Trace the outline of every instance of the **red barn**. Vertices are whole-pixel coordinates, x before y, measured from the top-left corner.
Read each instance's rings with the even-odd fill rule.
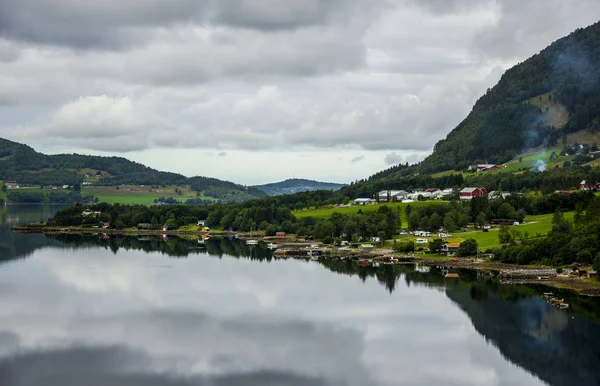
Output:
[[[477,171],[480,172],[488,171],[493,170],[498,170],[498,165],[494,164],[478,164],[477,167]]]
[[[276,235],[274,235],[278,238],[284,238],[286,234],[284,233],[286,232],[276,232]]]
[[[486,195],[487,194],[487,190],[483,187],[469,187],[462,189],[460,192],[460,199],[463,200],[470,200],[474,197],[481,197]]]

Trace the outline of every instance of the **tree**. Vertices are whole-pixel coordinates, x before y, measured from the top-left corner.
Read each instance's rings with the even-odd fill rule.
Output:
[[[456,225],[451,215],[447,214],[444,218],[443,225],[444,223],[444,228],[446,232],[455,232],[456,230]]]
[[[595,259],[593,265],[593,267],[596,272],[600,272],[600,254],[598,254]],[[600,275],[597,277],[599,281],[600,279]]]
[[[462,257],[473,256],[477,254],[478,248],[478,244],[476,240],[471,238],[461,242],[457,252],[458,256]]]
[[[504,225],[500,227],[498,235],[498,239],[500,244],[504,244],[509,243],[513,241],[513,238],[511,233],[508,227]]]
[[[444,239],[438,238],[435,239],[429,242],[429,248],[432,253],[440,253],[445,244],[443,240]]]
[[[277,232],[278,229],[276,225],[272,224],[267,227],[265,232],[267,236],[274,236]]]
[[[433,213],[430,218],[430,224],[431,228],[436,230],[440,228],[442,225],[442,219],[438,213]]]
[[[497,213],[497,217],[501,219],[514,219],[518,216],[515,210],[509,203],[505,202],[498,208]]]
[[[475,220],[477,226],[482,227],[486,224],[487,220],[487,216],[483,212],[479,212],[479,213],[476,218],[476,222]]]

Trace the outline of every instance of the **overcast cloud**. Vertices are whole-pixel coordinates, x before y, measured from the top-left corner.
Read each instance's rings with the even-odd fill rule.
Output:
[[[248,183],[262,183],[290,177],[322,178],[345,183],[366,176],[398,162],[417,161],[466,116],[476,99],[497,82],[504,70],[534,54],[558,38],[598,20],[600,4],[597,0],[376,0],[108,0],[88,2],[73,0],[2,0],[0,12],[0,136],[26,143],[42,151],[117,154],[189,175],[207,175]],[[221,154],[207,171],[197,166],[206,153]],[[242,163],[268,172],[257,175],[237,171]],[[321,154],[320,162],[304,162],[304,154]],[[186,162],[168,163],[186,148]],[[365,158],[348,168],[348,160],[361,156]]]

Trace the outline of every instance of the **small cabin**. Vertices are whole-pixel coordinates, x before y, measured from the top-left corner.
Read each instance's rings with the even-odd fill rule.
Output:
[[[591,270],[593,271],[589,271],[587,275],[588,278],[597,278],[597,271]]]
[[[284,238],[286,235],[286,233],[284,232],[276,232],[275,236],[278,238]]]

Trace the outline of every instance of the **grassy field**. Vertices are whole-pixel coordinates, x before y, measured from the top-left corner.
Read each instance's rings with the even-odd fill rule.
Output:
[[[542,110],[542,117],[546,125],[555,127],[556,128],[561,128],[565,126],[569,119],[569,113],[566,107],[556,102],[555,96],[550,92],[532,98],[526,101],[537,106]]]
[[[454,234],[449,238],[444,239],[448,242],[453,243],[459,243],[467,239],[472,238],[478,242],[480,251],[484,251],[487,249],[501,246],[498,239],[499,228],[495,228],[488,231],[489,232],[475,231],[463,232]],[[544,236],[552,229],[552,214],[545,214],[536,216],[529,216],[525,218],[525,222],[517,227],[520,232],[529,232],[529,237]],[[398,236],[397,240],[404,241],[416,241],[416,236],[405,235],[407,236]],[[566,212],[564,217],[572,222],[575,212]],[[430,242],[434,238],[429,238]],[[426,247],[426,243],[421,245]]]
[[[372,205],[343,207],[337,208],[332,206],[324,208],[313,210],[297,211],[293,213],[297,218],[311,217],[320,218],[329,218],[333,213],[350,214],[356,214],[360,209],[364,212],[371,211],[377,211],[382,206],[386,205],[393,209],[400,208],[401,219],[403,225],[406,225],[406,216],[405,209],[407,205],[411,205],[413,207],[425,206],[438,204],[439,205],[447,205],[448,201],[427,201],[421,202],[417,201],[412,203],[389,203]]]
[[[181,187],[181,196],[176,191],[176,186],[171,186],[155,188],[147,186],[141,186],[127,185],[118,187],[114,186],[86,186],[82,188],[82,194],[87,195],[92,195],[99,198],[100,202],[130,204],[140,204],[149,205],[154,203],[154,200],[160,197],[172,197],[179,201],[185,202],[188,198],[197,198],[215,200],[214,198],[201,196],[197,197],[195,192],[187,187]]]

